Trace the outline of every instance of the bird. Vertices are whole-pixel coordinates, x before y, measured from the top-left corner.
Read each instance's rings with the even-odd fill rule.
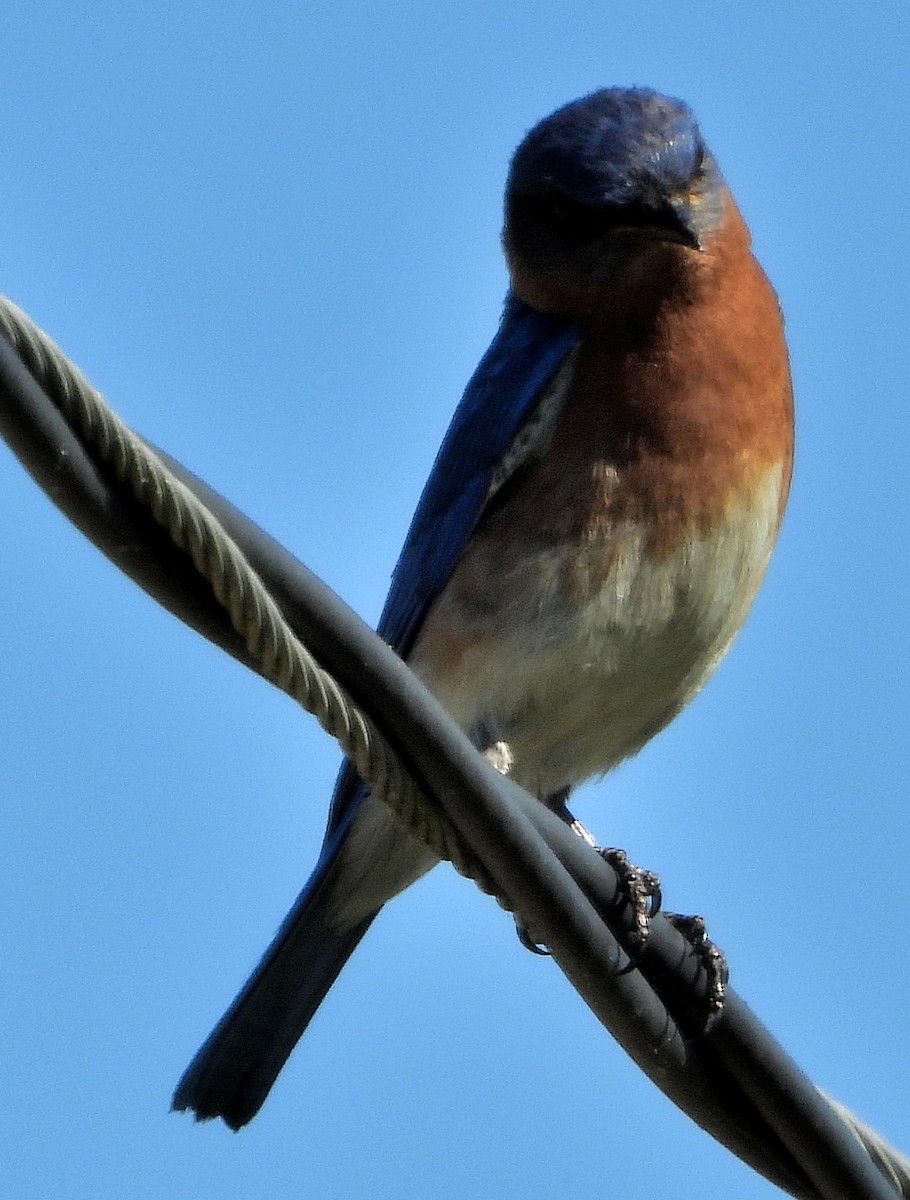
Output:
[[[407,533],[378,629],[490,761],[560,813],[572,788],[635,754],[697,695],[742,626],[765,573],[787,502],[793,461],[793,400],[787,347],[778,297],[752,252],[749,230],[687,103],[643,87],[608,87],[564,105],[529,130],[512,157],[505,190],[502,242],[510,281],[498,330],[455,411]],[[382,906],[437,863],[346,763],[336,783],[324,843],[315,870],[249,980],[192,1061],[176,1088],[172,1107],[240,1129],[257,1113],[300,1036]]]

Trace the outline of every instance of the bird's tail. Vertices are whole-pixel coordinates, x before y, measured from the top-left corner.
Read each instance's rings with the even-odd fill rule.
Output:
[[[263,1104],[282,1067],[344,965],[376,916],[374,911],[350,929],[337,932],[329,922],[334,854],[326,854],[285,920],[267,952],[235,1000],[196,1055],[178,1084],[173,1100],[173,1110],[192,1110],[200,1121],[220,1116],[235,1131],[250,1121]]]

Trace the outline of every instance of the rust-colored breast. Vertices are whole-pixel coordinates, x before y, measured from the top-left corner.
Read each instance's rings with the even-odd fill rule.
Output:
[[[692,531],[707,532],[766,478],[769,467],[781,467],[781,514],[786,500],[792,460],[793,419],[790,377],[781,315],[774,291],[749,249],[748,232],[729,194],[724,228],[704,254],[671,245],[657,245],[633,285],[614,292],[606,287],[598,305],[589,294],[578,298],[585,330],[577,367],[549,447],[521,488],[525,497],[538,496],[543,506],[511,506],[512,537],[525,521],[547,540],[577,539],[603,541],[626,523],[649,529],[652,553],[672,552]]]

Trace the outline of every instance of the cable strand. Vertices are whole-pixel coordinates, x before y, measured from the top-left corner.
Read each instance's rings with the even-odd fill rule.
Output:
[[[338,743],[360,772],[413,835],[509,911],[513,909],[476,857],[468,852],[449,824],[433,808],[376,726],[360,711],[328,672],[324,671],[293,632],[280,609],[235,542],[189,489],[170,472],[150,447],[127,427],[52,339],[15,305],[6,299],[0,306],[0,327],[40,385],[57,398],[59,406],[84,441],[149,511],[210,585],[252,655],[261,665],[262,675],[304,707]]]

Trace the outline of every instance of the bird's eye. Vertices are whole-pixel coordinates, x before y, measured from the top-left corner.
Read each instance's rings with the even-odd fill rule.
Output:
[[[538,198],[533,204],[538,219],[558,232],[560,236],[573,242],[580,243],[601,236],[612,222],[610,214],[601,207],[587,204],[572,199],[561,193],[553,192]]]
[[[582,241],[597,235],[603,222],[603,218],[596,209],[571,199],[563,193],[555,190],[513,198],[515,203],[525,215],[524,220],[530,220],[532,224],[550,229],[561,238],[568,238],[574,241]]]

